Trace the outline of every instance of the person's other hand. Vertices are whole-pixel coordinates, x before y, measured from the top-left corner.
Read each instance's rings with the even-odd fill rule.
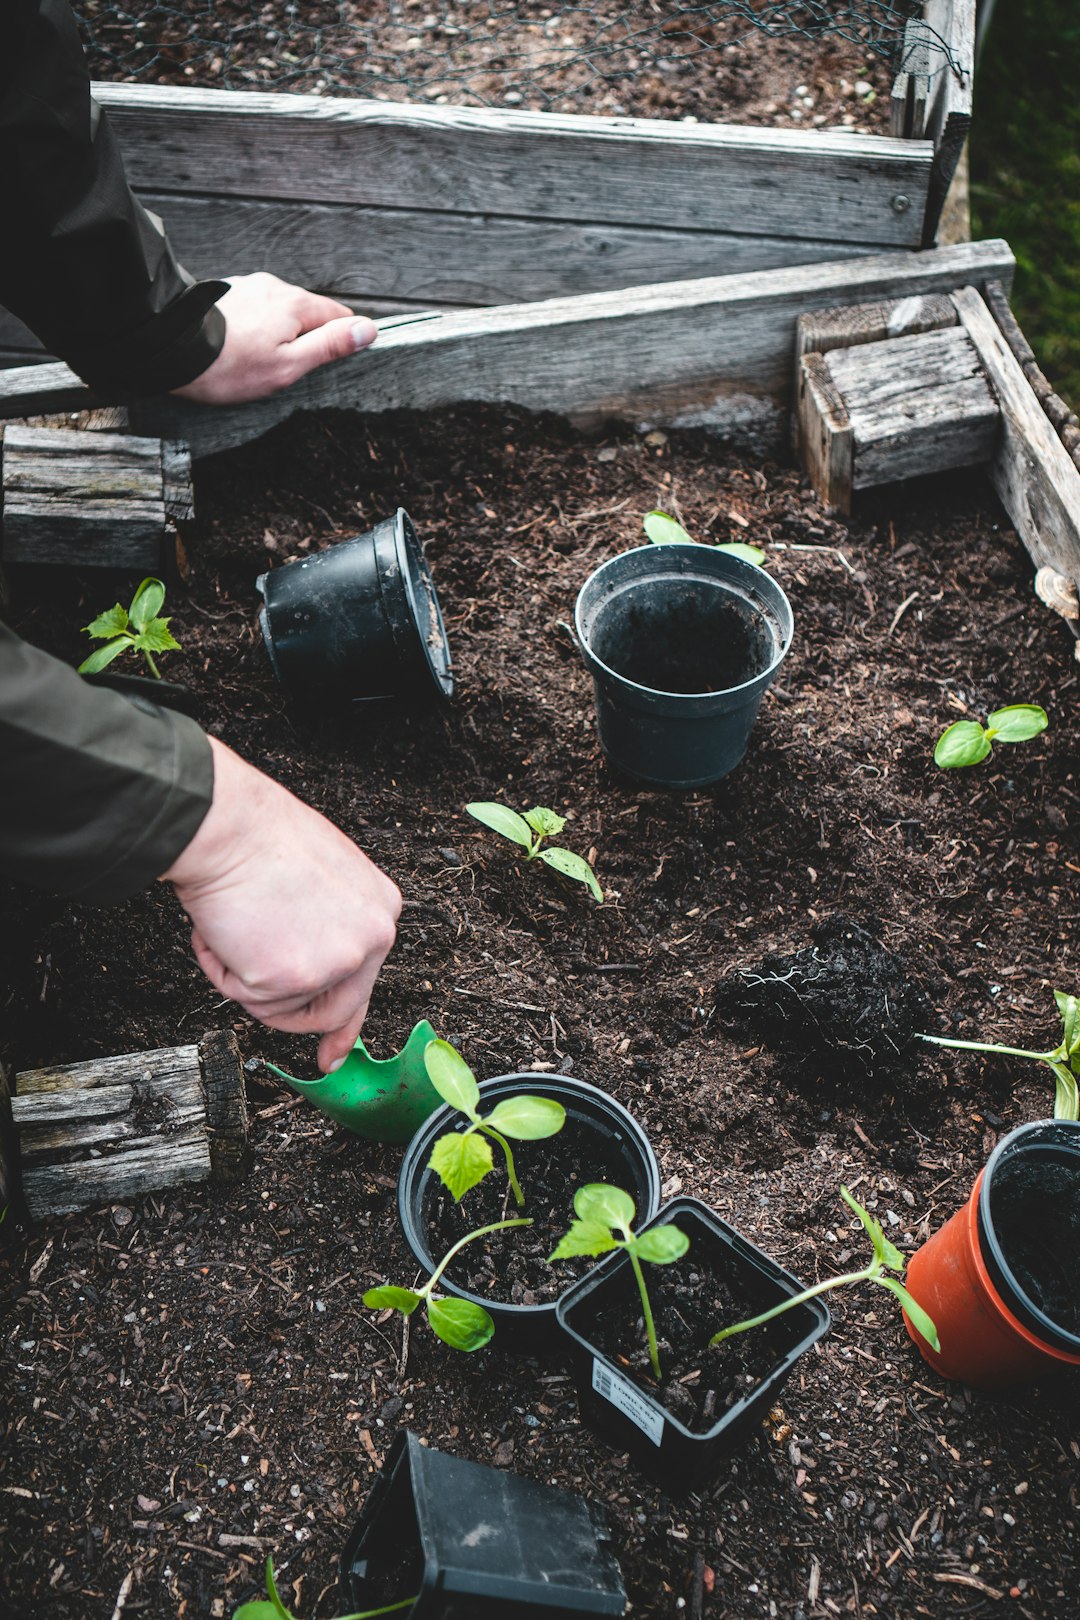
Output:
[[[192,944],[200,966],[216,989],[269,1027],[293,1033],[321,1032],[318,1062],[328,1072],[344,1061],[360,1033],[375,979],[394,942],[401,901],[397,888],[337,827],[211,737],[215,766],[214,800],[196,835],[162,878],[171,882],[192,923]]]
[[[291,385],[308,372],[330,362],[353,355],[373,342],[378,332],[372,320],[355,314],[337,300],[293,286],[269,274],[261,272],[229,279],[229,289],[217,304],[226,320],[224,347],[210,366],[195,380],[175,390],[176,395],[204,404],[231,404],[265,397]]]

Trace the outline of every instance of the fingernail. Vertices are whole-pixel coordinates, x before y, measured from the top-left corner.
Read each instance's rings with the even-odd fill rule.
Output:
[[[344,1057],[338,1059],[331,1064],[326,1072],[328,1074],[332,1074],[338,1071],[343,1065],[345,1061]]]
[[[355,351],[359,351],[370,345],[377,335],[377,329],[373,322],[365,319],[356,321],[351,328],[351,334]]]

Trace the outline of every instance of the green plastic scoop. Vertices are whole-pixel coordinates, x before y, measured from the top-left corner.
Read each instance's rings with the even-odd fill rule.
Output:
[[[268,1061],[264,1066],[289,1084],[299,1094],[349,1130],[366,1139],[388,1143],[403,1143],[409,1140],[422,1122],[443,1102],[427,1075],[423,1052],[437,1035],[428,1021],[418,1022],[399,1054],[384,1060],[372,1059],[360,1038],[338,1071],[312,1081],[299,1080]]]

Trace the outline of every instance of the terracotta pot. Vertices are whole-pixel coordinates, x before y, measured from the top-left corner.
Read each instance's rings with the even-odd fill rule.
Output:
[[[942,1348],[936,1353],[907,1322],[909,1334],[928,1363],[947,1378],[988,1390],[1005,1389],[1064,1366],[1080,1366],[1080,1333],[1055,1318],[1044,1287],[1048,1273],[1064,1268],[1056,1282],[1074,1295],[1080,1227],[1080,1124],[1068,1121],[1045,1121],[1019,1128],[1001,1141],[978,1178],[968,1202],[911,1258],[905,1279],[912,1295],[933,1318]]]

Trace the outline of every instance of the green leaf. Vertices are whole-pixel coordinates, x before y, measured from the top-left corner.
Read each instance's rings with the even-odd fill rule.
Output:
[[[122,634],[128,630],[129,616],[127,611],[118,602],[111,609],[95,618],[84,628],[84,632],[96,639],[103,639]]]
[[[677,543],[696,543],[691,535],[673,518],[659,510],[653,510],[646,514],[643,520],[643,527],[648,538],[653,543],[659,545]]]
[[[767,554],[759,548],[742,542],[727,542],[716,545],[715,549],[732,555],[759,566],[765,562]]]
[[[906,1263],[902,1254],[885,1236],[881,1225],[859,1204],[845,1187],[840,1186],[841,1195],[847,1205],[858,1217],[870,1237],[877,1260],[888,1269],[903,1273]]]
[[[540,1140],[557,1134],[565,1124],[566,1112],[563,1105],[554,1100],[530,1095],[520,1095],[501,1100],[484,1120],[485,1124],[516,1140]]]
[[[934,761],[939,767],[947,769],[975,765],[988,757],[992,750],[990,740],[981,724],[971,721],[959,721],[948,727],[939,738],[934,751]]]
[[[468,1301],[454,1298],[441,1298],[428,1301],[427,1313],[430,1324],[437,1336],[451,1347],[466,1352],[472,1352],[486,1345],[495,1334],[494,1321],[484,1308]]]
[[[1070,1068],[1063,1064],[1052,1062],[1050,1066],[1056,1075],[1054,1115],[1054,1119],[1080,1120],[1080,1093],[1075,1076]]]
[[[271,1602],[265,1599],[257,1599],[243,1604],[233,1612],[232,1620],[278,1620],[283,1611]]]
[[[464,1194],[479,1183],[493,1169],[493,1157],[491,1145],[485,1137],[476,1133],[449,1132],[435,1141],[429,1162],[429,1168],[438,1176],[456,1201],[460,1201]]]
[[[266,1589],[274,1611],[280,1620],[295,1620],[290,1612],[285,1606],[277,1590],[274,1572],[272,1556],[268,1556],[266,1568]]]
[[[508,807],[498,803],[472,802],[465,805],[466,812],[485,826],[511,841],[531,850],[533,845],[532,831],[524,818]]]
[[[434,1088],[445,1101],[474,1121],[477,1119],[480,1096],[478,1084],[469,1066],[453,1046],[444,1040],[436,1039],[424,1048],[424,1060],[428,1076]]]
[[[549,1262],[583,1256],[596,1256],[622,1246],[613,1236],[610,1226],[602,1220],[575,1219],[550,1256]]]
[[[83,674],[97,673],[108,665],[121,653],[134,644],[129,636],[122,636],[91,653],[78,667],[78,673]]]
[[[420,1296],[411,1289],[394,1286],[377,1286],[366,1291],[363,1296],[363,1302],[366,1307],[374,1309],[390,1308],[399,1311],[406,1316],[411,1315],[420,1302]]]
[[[579,1188],[574,1197],[574,1209],[577,1216],[583,1220],[599,1222],[613,1228],[632,1228],[636,1213],[633,1198],[622,1189],[605,1183],[594,1183]]]
[[[596,900],[602,904],[604,898],[603,892],[590,864],[577,854],[560,847],[552,847],[539,851],[539,859],[560,873],[585,885]]]
[[[567,820],[546,807],[536,806],[524,812],[523,818],[535,833],[543,837],[555,836],[563,830]]]
[[[689,1238],[679,1227],[669,1223],[654,1227],[635,1238],[633,1246],[640,1259],[655,1264],[669,1264],[681,1258],[689,1249]]]
[[[912,1296],[907,1288],[895,1278],[883,1277],[876,1280],[899,1299],[906,1312],[911,1324],[937,1353],[941,1348],[935,1324],[930,1316]]]
[[[1055,990],[1054,995],[1063,1024],[1063,1044],[1065,1055],[1071,1059],[1075,1055],[1080,1054],[1080,997]]]
[[[148,577],[141,582],[134,595],[129,612],[131,621],[137,631],[143,631],[159,614],[165,599],[165,587],[162,581],[154,577]]]
[[[151,621],[135,638],[134,644],[138,649],[153,652],[161,652],[180,649],[180,644],[175,638],[169,628],[170,619],[160,618]]]
[[[1029,739],[1041,733],[1048,726],[1048,717],[1044,709],[1037,705],[1022,704],[1007,706],[987,716],[987,728],[993,741],[1013,743]]]

